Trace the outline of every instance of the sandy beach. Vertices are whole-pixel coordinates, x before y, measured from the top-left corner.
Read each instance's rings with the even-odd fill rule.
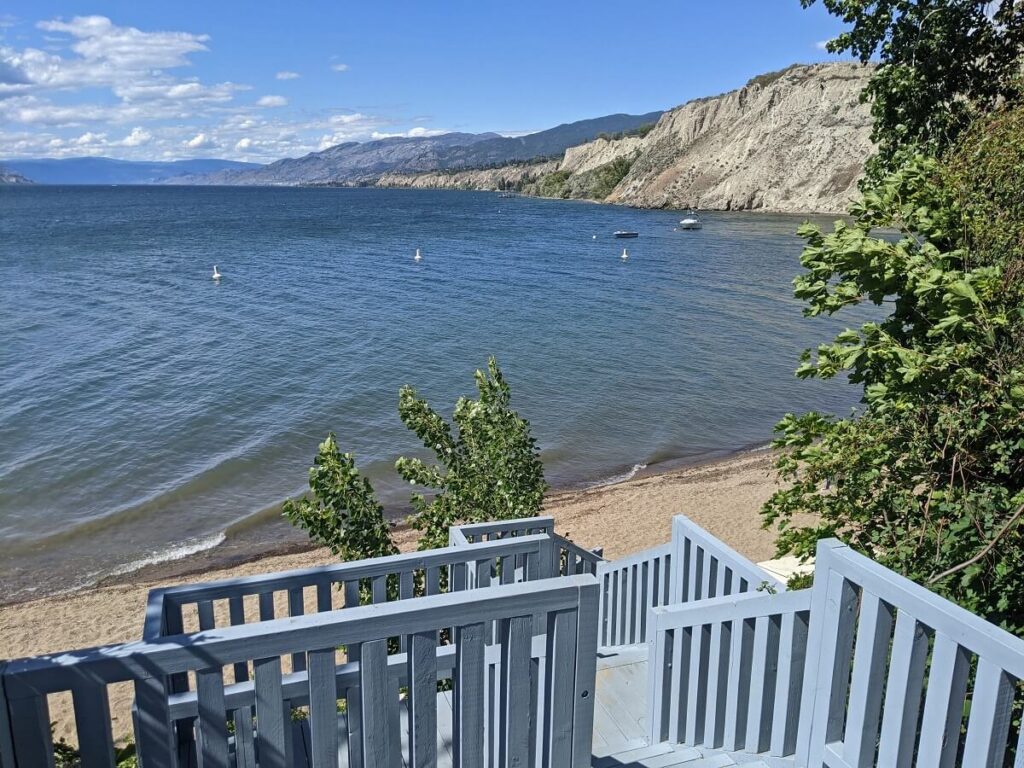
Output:
[[[588,548],[603,546],[606,558],[613,559],[667,542],[673,515],[684,514],[755,562],[774,557],[774,535],[760,526],[759,508],[777,487],[768,450],[757,450],[715,462],[632,479],[615,485],[550,495],[544,513],[554,516],[557,532]],[[11,658],[139,639],[147,593],[161,582],[137,573],[121,582],[0,608],[0,658]],[[204,570],[175,578],[168,584],[219,579],[333,563],[331,552],[321,549],[267,557],[219,570]],[[131,690],[111,690],[111,705],[116,735],[129,733]],[[69,735],[70,701],[51,700],[51,720],[57,721],[56,736]],[[415,549],[416,532],[403,527],[396,530],[396,540],[403,551]]]

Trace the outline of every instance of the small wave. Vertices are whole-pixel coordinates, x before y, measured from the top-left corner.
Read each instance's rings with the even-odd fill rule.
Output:
[[[110,572],[110,576],[119,576],[132,573],[146,567],[159,564],[183,559],[218,546],[226,540],[226,535],[223,531],[211,536],[187,542],[158,551],[120,567]]]
[[[596,488],[614,485],[631,480],[640,472],[649,466],[645,463],[636,463],[626,472],[609,477],[598,481],[586,487]]]

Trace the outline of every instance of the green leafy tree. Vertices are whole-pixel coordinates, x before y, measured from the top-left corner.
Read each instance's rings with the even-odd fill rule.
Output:
[[[862,96],[871,102],[874,121],[873,139],[879,147],[878,156],[870,163],[871,177],[878,181],[886,171],[898,168],[904,158],[919,150],[934,155],[953,143],[976,116],[989,112],[999,104],[1020,100],[1020,92],[1013,82],[1020,72],[1024,35],[1024,3],[1014,0],[820,0],[828,11],[851,26],[827,45],[829,51],[836,53],[848,51],[865,63],[877,57],[879,64]],[[800,0],[805,8],[818,0]]]
[[[414,513],[411,522],[422,534],[419,544],[420,549],[445,546],[450,525],[536,516],[540,509],[547,486],[543,476],[543,466],[528,423],[511,408],[511,390],[492,356],[485,371],[475,371],[478,399],[460,398],[454,409],[453,424],[448,423],[408,386],[401,388],[399,399],[399,414],[403,421],[437,457],[438,463],[431,465],[419,459],[402,457],[396,463],[396,469],[408,482],[436,490],[432,500],[417,492],[412,498]]]
[[[330,433],[319,446],[314,465],[309,471],[310,497],[286,501],[283,512],[289,521],[307,531],[311,539],[326,547],[346,561],[390,555],[397,552],[383,510],[368,479],[361,475],[356,466],[353,453],[341,453],[334,434]]]
[[[811,556],[818,537],[837,536],[880,562],[1019,634],[1024,634],[1024,468],[1024,204],[1019,168],[1024,167],[1024,107],[980,121],[942,161],[919,155],[888,176],[851,208],[853,223],[838,222],[830,234],[805,224],[800,233],[807,243],[800,261],[806,271],[795,280],[796,295],[807,303],[806,315],[834,314],[866,301],[887,309],[884,318],[849,329],[804,356],[798,376],[829,379],[845,375],[865,391],[861,413],[842,419],[816,413],[789,415],[778,425],[779,471],[788,485],[774,494],[763,510],[766,524],[779,528],[779,552]]]
[[[439,464],[429,465],[420,459],[399,457],[395,469],[408,481],[437,491],[431,499],[414,492],[412,524],[422,532],[419,549],[446,546],[450,525],[535,516],[540,510],[546,488],[542,464],[528,423],[511,408],[511,390],[492,356],[485,371],[475,371],[478,399],[460,398],[456,405],[451,426],[407,385],[399,393],[399,416],[436,456]],[[347,561],[389,555],[397,551],[381,506],[369,481],[360,474],[352,454],[340,452],[333,432],[321,445],[309,475],[310,497],[285,502],[284,515],[294,524],[306,530],[310,537]]]

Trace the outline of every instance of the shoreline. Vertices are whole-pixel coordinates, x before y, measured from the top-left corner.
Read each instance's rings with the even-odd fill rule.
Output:
[[[261,540],[254,542],[256,550],[245,548],[247,539],[255,537],[278,521],[277,517],[269,517],[263,511],[264,523],[244,526],[241,534],[232,535],[233,525],[219,535],[220,541],[213,546],[175,558],[144,564],[100,577],[94,583],[55,593],[6,602],[0,598],[0,608],[52,597],[71,596],[92,589],[117,586],[127,582],[164,582],[173,578],[187,578],[198,573],[240,567],[266,559],[313,552],[323,548],[308,540],[277,543]],[[636,462],[629,469],[598,480],[584,481],[548,490],[542,515],[550,505],[557,505],[565,499],[618,486],[629,482],[701,468],[738,459],[748,454],[769,450],[770,444],[765,443],[709,455],[670,458],[645,464]],[[419,534],[405,520],[412,509],[403,505],[385,509],[385,516],[390,522],[395,540],[415,539]],[[265,508],[280,509],[283,502]]]
[[[770,450],[752,449],[726,457],[650,473],[613,484],[548,494],[541,514],[555,517],[555,530],[585,548],[604,547],[605,557],[613,560],[669,541],[673,516],[683,514],[756,563],[775,556],[775,533],[761,528],[760,507],[779,486],[773,470],[774,456]],[[148,593],[153,587],[242,577],[257,574],[312,567],[338,561],[326,548],[304,546],[295,551],[260,556],[217,567],[190,559],[178,573],[154,570],[136,572],[74,593],[56,595],[0,606],[0,658],[15,658],[140,639]],[[115,719],[115,739],[130,734],[132,690],[110,687],[110,706]],[[71,735],[72,703],[56,697],[51,703],[51,719],[56,722],[55,738]],[[415,550],[418,534],[407,526],[397,526],[393,534],[400,551]]]
[[[42,593],[23,591],[11,596],[0,596],[0,608],[53,598],[70,597],[90,590],[138,582],[154,583],[187,578],[197,573],[235,568],[264,559],[308,553],[321,548],[304,537],[304,533],[283,520],[281,510],[285,499],[265,506],[247,517],[203,538],[203,542],[213,542],[208,546],[197,546],[194,540],[169,545],[163,553],[149,555],[91,579],[78,580],[71,586]],[[635,480],[706,466],[770,448],[770,443],[758,442],[733,450],[724,450],[688,456],[679,456],[641,462],[599,478],[578,480],[548,490],[544,506],[557,503],[559,499],[582,493],[612,487]],[[391,524],[396,539],[416,538],[417,534],[406,521],[412,510],[408,505],[396,504],[385,508],[385,516]],[[282,541],[277,530],[295,538]]]
[[[514,195],[535,200],[546,200],[564,202],[574,202],[613,206],[630,210],[645,211],[667,211],[676,213],[691,210],[696,212],[786,215],[799,216],[838,216],[847,217],[846,209],[801,209],[777,208],[766,206],[756,208],[696,207],[692,206],[678,207],[672,205],[660,206],[644,206],[608,200],[599,200],[591,198],[566,198],[539,195],[519,190],[511,190]],[[316,183],[285,185],[179,185],[208,187],[237,188],[241,186],[259,188],[336,189],[367,189],[419,191],[468,192],[491,194],[505,191],[495,188],[483,188],[455,187],[439,185],[433,186],[424,186],[373,183],[336,184]],[[477,169],[461,169],[471,171]],[[412,174],[416,176],[424,174]]]

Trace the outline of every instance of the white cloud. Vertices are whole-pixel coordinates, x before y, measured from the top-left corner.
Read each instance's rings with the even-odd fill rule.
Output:
[[[815,48],[821,51],[827,51],[827,47],[830,40],[822,40],[824,41],[819,41],[815,43]]]
[[[257,106],[264,107],[282,107],[288,104],[287,98],[277,95],[267,95],[260,98],[257,102]]]
[[[80,146],[84,146],[101,143],[105,143],[106,138],[106,134],[100,133],[86,132],[74,140],[73,143]]]
[[[190,54],[207,51],[208,35],[183,32],[144,32],[136,28],[118,26],[102,15],[41,21],[35,26],[48,33],[47,38],[60,41],[56,53],[29,47],[20,50],[0,45],[0,98],[22,95],[27,97],[13,106],[8,104],[0,117],[19,122],[53,125],[78,123],[94,120],[110,123],[155,119],[184,119],[202,111],[210,105],[230,102],[236,92],[247,87],[229,82],[207,85],[194,78],[180,79],[167,71],[190,65]],[[85,102],[68,109],[66,96],[62,97],[60,106],[49,99],[50,94],[97,90],[109,90],[116,99],[100,98],[90,93]]]
[[[406,138],[429,137],[441,135],[449,131],[438,129],[428,129],[421,126],[418,126],[407,131],[401,132],[385,132],[375,131],[371,134],[371,138],[375,140],[389,138],[402,137]]]
[[[216,142],[207,134],[203,132],[200,132],[190,139],[184,142],[185,146],[190,149],[204,149],[216,146]]]
[[[0,155],[12,157],[63,157],[104,154],[125,159],[168,159],[213,155],[265,161],[298,156],[344,142],[367,140],[381,135],[426,136],[441,133],[417,117],[399,124],[393,117],[349,111],[293,114],[284,95],[256,95],[242,103],[239,94],[252,88],[242,82],[208,82],[187,69],[196,57],[213,47],[210,37],[197,31],[147,31],[120,25],[101,15],[46,20],[35,24],[37,44],[14,42],[32,38],[23,35],[0,37]],[[283,70],[274,75],[280,82],[300,77],[298,72]],[[345,72],[349,68],[335,59],[327,62],[335,72]],[[33,22],[18,22],[26,28]]]
[[[180,67],[188,64],[187,54],[208,50],[205,44],[210,36],[178,32],[144,32],[132,27],[118,27],[108,18],[101,16],[74,17],[71,21],[55,20],[39,22],[36,26],[45,31],[67,34],[76,40],[70,48],[88,62],[106,64],[123,71],[134,71]]]
[[[335,125],[349,125],[363,122],[369,119],[366,115],[356,112],[358,113],[350,113],[333,115],[329,119],[330,124]]]
[[[149,132],[141,127],[135,127],[120,143],[126,147],[138,147],[147,144],[153,139],[153,135]]]

